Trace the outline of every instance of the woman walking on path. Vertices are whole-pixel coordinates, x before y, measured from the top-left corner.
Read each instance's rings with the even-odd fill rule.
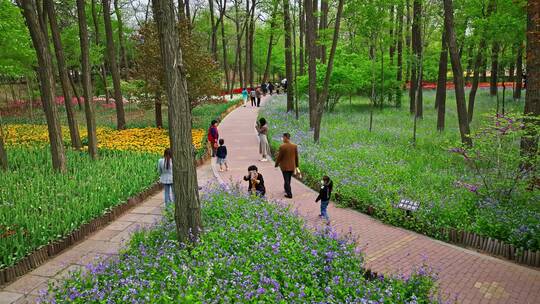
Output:
[[[211,146],[212,152],[212,157],[216,157],[216,151],[219,145],[218,146],[219,133],[217,127],[217,122],[216,120],[212,120],[211,124],[208,130],[208,141]]]
[[[258,133],[259,141],[259,153],[262,154],[262,158],[260,161],[264,162],[268,161],[267,156],[271,155],[271,151],[267,136],[268,132],[268,128],[266,120],[262,117],[256,125],[256,129]]]
[[[243,107],[246,107],[246,105],[248,97],[248,93],[247,88],[243,88],[242,93],[241,91],[242,95],[243,101],[244,102]]]
[[[173,166],[172,161],[172,154],[169,148],[164,150],[164,157],[159,159],[158,162],[157,167],[160,177],[159,181],[164,187],[164,202],[167,208],[174,200],[174,195],[172,189],[173,182],[172,167]]]

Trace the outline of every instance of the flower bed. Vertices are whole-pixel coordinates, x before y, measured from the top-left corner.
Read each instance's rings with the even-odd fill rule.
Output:
[[[116,130],[105,127],[98,127],[96,133],[98,140],[98,148],[107,150],[128,151],[141,152],[157,154],[161,154],[165,148],[170,147],[169,138],[167,130],[152,127],[142,128],[134,128],[123,130]],[[10,145],[37,146],[42,147],[49,143],[47,125],[17,124],[9,124],[6,129],[6,144]],[[203,146],[205,130],[199,129],[193,129],[192,134],[194,147],[198,150]],[[62,125],[62,134],[64,142],[68,145],[70,141],[68,127]],[[84,142],[86,142],[87,133],[85,128],[80,128],[80,132]]]
[[[430,297],[434,290],[434,281],[423,266],[407,277],[366,279],[361,255],[355,253],[355,245],[351,239],[339,239],[333,231],[327,230],[313,234],[303,227],[303,222],[286,209],[256,198],[237,193],[226,193],[223,188],[208,189],[203,199],[202,211],[205,230],[197,245],[189,250],[182,249],[176,244],[174,223],[169,216],[156,228],[135,234],[127,251],[114,261],[87,266],[85,271],[75,274],[57,287],[53,287],[40,299],[44,302],[98,303],[106,300],[115,303],[229,303],[233,302],[252,303],[297,303],[301,302],[360,303],[375,301],[389,303],[426,303],[434,301]]]
[[[281,132],[291,132],[293,141],[300,145],[301,168],[305,176],[305,183],[313,187],[325,173],[335,181],[335,198],[341,205],[354,208],[372,215],[388,223],[420,232],[438,238],[482,249],[492,253],[508,257],[519,261],[524,250],[530,249],[524,260],[534,260],[529,265],[539,265],[534,256],[540,256],[540,197],[539,189],[528,191],[526,182],[519,182],[509,198],[504,201],[489,199],[490,194],[485,191],[477,173],[463,162],[463,157],[448,151],[459,139],[455,109],[449,107],[447,115],[447,130],[442,133],[436,131],[436,112],[431,110],[433,95],[426,94],[426,109],[423,120],[418,122],[418,140],[415,148],[410,144],[412,124],[406,109],[385,109],[374,114],[373,131],[369,132],[369,107],[357,101],[351,105],[340,105],[334,113],[324,113],[320,145],[314,144],[305,107],[301,111],[301,118],[297,122],[292,114],[286,114],[284,104],[278,99],[266,105],[261,114],[269,123],[273,146],[277,147]],[[477,129],[485,120],[482,113],[493,113],[493,105],[485,95],[480,95],[475,113],[477,117],[472,129]],[[410,214],[393,206],[402,199],[420,202],[419,210]],[[514,147],[503,152],[519,156],[519,136],[514,141],[510,138],[506,141],[517,143]],[[519,157],[504,164],[509,168],[518,169]],[[503,157],[496,168],[502,168]],[[505,241],[497,246],[495,240]],[[488,154],[494,151],[486,148]],[[508,244],[508,250],[503,249]]]

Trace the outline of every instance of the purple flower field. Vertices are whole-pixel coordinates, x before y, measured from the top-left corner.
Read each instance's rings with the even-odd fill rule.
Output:
[[[57,287],[52,287],[40,297],[42,303],[72,302],[77,303],[313,303],[427,303],[438,302],[435,296],[435,279],[427,267],[423,266],[407,275],[391,278],[365,279],[362,254],[355,249],[354,240],[340,237],[333,231],[326,229],[312,233],[305,228],[303,222],[279,203],[272,203],[218,186],[212,186],[204,190],[203,207],[204,232],[197,245],[186,248],[176,243],[174,223],[170,216],[151,230],[138,232],[133,238],[128,249],[115,260],[88,266],[84,271],[77,273]]]

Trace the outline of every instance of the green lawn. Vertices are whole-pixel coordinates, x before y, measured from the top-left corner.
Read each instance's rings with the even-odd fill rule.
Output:
[[[403,107],[399,109],[389,107],[375,110],[373,116],[373,131],[369,132],[370,105],[368,99],[358,97],[342,101],[333,113],[324,113],[320,145],[314,145],[308,126],[308,118],[305,103],[301,102],[301,117],[297,122],[292,114],[285,114],[285,103],[283,98],[278,98],[265,106],[260,115],[268,119],[274,147],[278,144],[282,132],[291,132],[293,141],[300,144],[301,168],[306,174],[310,184],[320,180],[321,176],[327,174],[336,182],[336,190],[342,205],[366,211],[369,205],[377,207],[376,216],[389,223],[436,236],[439,228],[459,228],[504,240],[520,247],[536,249],[540,246],[540,191],[525,191],[521,183],[509,201],[493,201],[457,186],[458,182],[480,182],[470,167],[466,166],[462,157],[449,152],[450,148],[460,146],[455,102],[453,92],[449,91],[448,95],[445,132],[436,131],[436,112],[434,108],[434,91],[426,91],[424,99],[424,119],[418,120],[417,141],[415,146],[411,142],[413,135],[413,119],[408,112],[408,99],[404,98]],[[487,96],[487,91],[479,91],[472,129],[476,130],[495,114],[496,100]],[[391,207],[402,198],[421,202],[421,208],[415,215],[416,220],[406,220],[404,213]],[[506,110],[522,112],[523,104],[507,100]],[[510,150],[517,151],[518,145],[514,144]],[[509,165],[518,168],[518,162]]]

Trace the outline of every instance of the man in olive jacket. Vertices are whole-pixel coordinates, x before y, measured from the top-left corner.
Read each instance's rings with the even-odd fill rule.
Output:
[[[299,166],[297,145],[290,142],[290,133],[283,133],[283,144],[280,146],[277,158],[275,163],[275,167],[279,166],[282,172],[284,180],[284,189],[286,194],[285,197],[288,198],[292,198],[291,183],[291,179],[295,171]]]

